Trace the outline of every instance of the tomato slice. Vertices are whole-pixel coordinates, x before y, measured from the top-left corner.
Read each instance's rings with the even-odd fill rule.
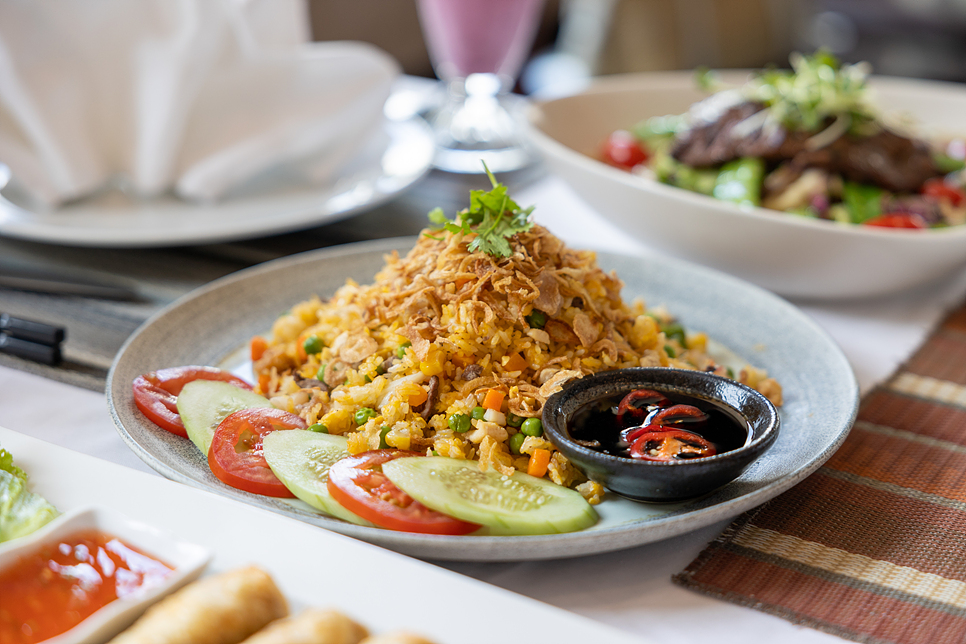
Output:
[[[924,229],[929,227],[926,221],[919,215],[914,213],[896,212],[877,216],[864,222],[864,225],[891,228],[916,229]]]
[[[654,429],[635,436],[636,440],[629,449],[629,453],[632,458],[654,461],[667,461],[682,460],[712,456],[717,453],[714,445],[699,435],[687,431],[674,429],[668,430],[658,426],[649,426],[643,429]]]
[[[137,377],[133,382],[133,392],[136,406],[153,423],[166,430],[179,436],[187,438],[187,434],[177,410],[177,397],[186,383],[199,379],[224,381],[246,390],[253,390],[250,384],[228,372],[210,366],[183,366],[157,370]]]
[[[262,451],[262,442],[265,436],[277,430],[306,429],[307,425],[301,417],[282,410],[271,408],[254,408],[237,411],[227,416],[219,425],[214,434],[207,460],[212,472],[218,479],[235,488],[261,495],[277,497],[295,497],[271,471]]]
[[[602,156],[604,161],[609,164],[624,169],[631,169],[647,161],[649,157],[648,153],[633,134],[625,130],[618,130],[611,134],[605,142],[602,149]]]
[[[355,514],[383,528],[424,534],[463,535],[476,531],[481,526],[454,518],[430,509],[415,500],[390,481],[381,471],[381,465],[388,461],[405,457],[418,457],[423,455],[412,451],[385,449],[366,452],[339,460],[329,468],[328,486],[330,493],[336,501]]]
[[[945,182],[944,179],[937,177],[926,181],[923,186],[921,192],[925,196],[931,197],[937,201],[948,200],[954,207],[958,207],[966,201],[966,191],[955,187]]]

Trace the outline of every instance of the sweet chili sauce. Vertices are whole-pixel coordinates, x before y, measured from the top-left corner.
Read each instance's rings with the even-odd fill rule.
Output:
[[[111,535],[95,530],[86,530],[74,533],[53,543],[42,546],[0,572],[0,644],[29,644],[43,641],[67,631],[110,602],[160,583],[173,570],[167,564],[134,549]]]

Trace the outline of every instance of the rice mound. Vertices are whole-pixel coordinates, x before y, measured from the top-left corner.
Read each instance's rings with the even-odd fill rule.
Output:
[[[274,323],[268,347],[254,365],[259,391],[277,407],[299,414],[308,424],[323,424],[329,433],[347,436],[350,454],[389,447],[479,461],[481,470],[494,469],[508,476],[517,470],[526,472],[539,449],[550,453],[549,463],[535,473],[579,491],[592,502],[598,502],[603,488],[589,481],[542,436],[527,436],[516,454],[510,444],[521,418],[539,418],[545,401],[568,380],[604,370],[641,366],[669,366],[734,375],[707,355],[707,337],[702,333],[669,336],[660,330],[673,320],[664,310],[648,311],[640,300],[628,305],[621,298],[622,281],[598,268],[594,252],[573,250],[545,229],[537,225],[510,238],[512,256],[504,258],[466,249],[473,235],[425,230],[406,257],[391,254],[371,285],[361,286],[351,280],[326,301],[315,298],[299,303]],[[449,418],[460,413],[469,417],[491,388],[505,395],[500,413],[473,420],[468,431],[453,431]],[[781,404],[781,387],[761,371],[748,366],[736,377]]]

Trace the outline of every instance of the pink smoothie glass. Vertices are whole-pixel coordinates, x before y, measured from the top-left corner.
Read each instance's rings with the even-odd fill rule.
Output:
[[[446,98],[428,117],[434,129],[437,147],[434,163],[438,168],[452,172],[483,173],[483,162],[494,172],[517,170],[533,162],[533,156],[523,147],[520,125],[523,100],[509,93],[531,49],[545,0],[418,0],[420,22],[435,71],[446,87]]]

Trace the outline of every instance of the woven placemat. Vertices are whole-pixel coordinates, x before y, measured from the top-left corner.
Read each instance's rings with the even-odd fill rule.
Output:
[[[738,519],[673,581],[685,587],[860,642],[907,644],[963,644],[966,640],[966,303],[947,317],[909,361],[886,382],[863,397],[856,424],[842,447],[820,470],[780,497]]]

